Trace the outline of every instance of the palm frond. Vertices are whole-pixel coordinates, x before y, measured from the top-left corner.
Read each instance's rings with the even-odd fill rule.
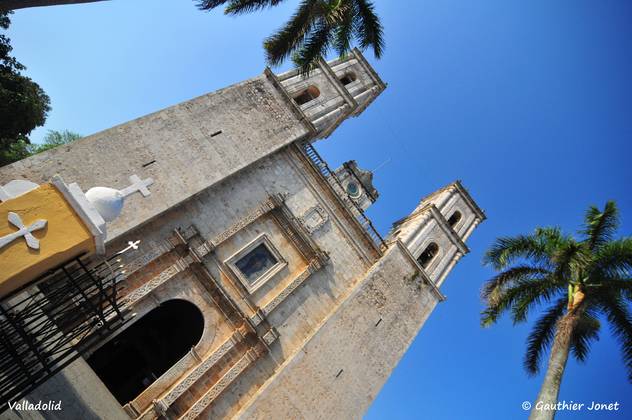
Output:
[[[383,29],[378,16],[375,12],[373,2],[368,0],[355,0],[357,8],[357,18],[354,27],[355,34],[359,41],[360,46],[363,50],[372,46],[375,57],[379,59],[382,55],[384,47]]]
[[[551,259],[555,266],[554,275],[557,279],[563,280],[569,283],[575,283],[581,280],[583,270],[590,261],[590,253],[585,246],[571,239],[560,244],[553,254]]]
[[[588,311],[584,311],[573,331],[571,338],[571,349],[572,353],[577,360],[581,362],[585,361],[588,355],[592,342],[599,339],[600,322],[593,314]]]
[[[632,278],[627,278],[621,277],[613,278],[607,277],[609,278],[603,278],[599,281],[590,285],[599,291],[603,291],[610,296],[616,296],[620,294],[624,299],[632,300]]]
[[[250,13],[256,11],[270,7],[277,6],[285,0],[231,0],[230,4],[225,8],[225,13],[234,15]]]
[[[614,201],[608,201],[605,206],[603,212],[595,206],[590,206],[585,215],[584,229],[580,232],[586,237],[586,241],[590,249],[594,249],[606,243],[611,240],[619,225],[619,215],[617,207]]]
[[[300,70],[301,74],[308,74],[313,68],[316,65],[318,58],[322,56],[328,48],[332,34],[331,28],[325,19],[320,19],[314,26],[313,30],[300,49],[294,54],[293,59],[294,63]]]
[[[198,9],[203,10],[209,11],[217,7],[233,1],[234,0],[197,0],[197,5]]]
[[[518,259],[527,259],[539,263],[546,263],[549,259],[549,255],[547,255],[545,246],[537,238],[532,235],[520,235],[513,237],[504,237],[498,238],[485,254],[482,262],[486,265],[490,265],[497,270],[502,270]]]
[[[566,306],[566,298],[560,298],[537,320],[527,339],[527,350],[524,359],[524,366],[527,372],[531,375],[535,375],[539,370],[540,364],[544,354],[550,346],[555,333],[555,327],[558,319],[564,314],[564,310]]]
[[[632,237],[615,240],[601,245],[594,255],[594,260],[592,265],[592,269],[595,275],[609,277],[629,277],[632,270]]]
[[[520,314],[522,310],[526,311],[531,304],[522,302],[522,298],[527,302],[542,301],[540,300],[549,301],[554,295],[562,290],[559,285],[550,281],[549,279],[536,278],[534,279],[527,279],[516,282],[512,287],[505,290],[496,297],[493,302],[488,302],[488,306],[483,310],[481,321],[482,326],[486,327],[496,322],[502,313],[511,308],[514,322],[521,322],[516,317],[516,311]],[[513,307],[517,302],[528,307],[522,309]]]
[[[481,292],[481,297],[489,302],[493,303],[495,299],[501,295],[504,290],[521,281],[532,278],[535,276],[546,275],[551,274],[548,270],[537,267],[535,267],[524,265],[520,265],[508,269],[500,273],[485,283]]]
[[[354,20],[356,13],[356,8],[354,2],[346,1],[341,7],[333,41],[333,47],[339,56],[345,56],[351,49],[351,43],[354,37],[353,31],[354,27]]]
[[[321,1],[303,0],[297,10],[285,26],[264,41],[264,46],[268,63],[274,66],[278,65],[304,44],[306,37],[318,19],[326,14]]]
[[[511,313],[512,323],[517,324],[526,321],[529,311],[542,302],[548,302],[556,295],[564,292],[564,287],[552,279],[554,278],[548,278],[543,280],[535,281],[533,287],[526,288],[514,302],[511,308]]]
[[[602,307],[610,324],[611,328],[613,334],[619,342],[621,348],[623,360],[628,372],[628,380],[632,383],[632,317],[624,300],[619,296],[610,296],[610,298],[602,301]]]

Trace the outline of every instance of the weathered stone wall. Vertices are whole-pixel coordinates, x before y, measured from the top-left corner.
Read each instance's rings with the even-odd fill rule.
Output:
[[[139,254],[170,237],[175,229],[195,225],[202,238],[212,241],[246,218],[273,194],[286,195],[286,204],[294,216],[300,218],[317,206],[324,212],[325,220],[312,232],[311,237],[320,249],[329,254],[329,262],[311,275],[267,316],[266,322],[278,330],[279,338],[270,346],[270,352],[245,372],[214,402],[206,413],[212,418],[228,416],[236,412],[260,386],[275,372],[276,366],[298,351],[305,340],[361,279],[377,257],[373,248],[367,246],[365,234],[350,223],[350,214],[334,200],[326,184],[305,161],[298,158],[298,149],[290,146],[241,171],[238,176],[229,177],[164,213],[160,217],[121,236],[110,244],[110,252],[126,247],[127,241],[141,240]],[[213,254],[203,258],[203,263],[212,275],[223,283],[235,301],[246,299],[255,307],[262,307],[285,288],[305,268],[306,262],[278,225],[266,214],[246,224],[219,245]],[[262,233],[266,233],[289,264],[252,295],[239,291],[219,268],[218,263],[227,260],[234,252]],[[202,342],[213,336],[213,343],[199,343],[200,354],[214,350],[229,334],[217,320],[218,316],[208,308],[203,289],[196,285],[203,280],[195,279],[186,272],[174,277],[138,303],[134,310],[140,317],[164,301],[173,298],[184,298],[197,304],[208,319]],[[148,278],[164,269],[164,264],[158,267],[148,266]],[[166,390],[172,386],[161,379],[159,388]],[[181,377],[190,366],[182,368]],[[160,397],[152,392],[152,398]]]
[[[128,176],[135,173],[143,178],[152,177],[155,181],[151,196],[143,199],[138,195],[131,197],[121,216],[107,228],[110,240],[145,222],[284,146],[305,136],[310,132],[292,110],[284,96],[264,75],[191,100],[92,135],[66,146],[59,147],[4,167],[0,168],[0,185],[14,179],[27,179],[38,183],[47,182],[54,174],[60,174],[67,183],[76,182],[85,190],[95,186],[122,188],[129,184]]]
[[[300,351],[283,365],[273,380],[268,381],[244,408],[239,412],[238,417],[243,419],[298,418],[313,419],[360,418],[375,397],[437,303],[439,298],[429,285],[423,284],[416,265],[402,245],[395,243],[371,269],[359,285],[306,341]]]

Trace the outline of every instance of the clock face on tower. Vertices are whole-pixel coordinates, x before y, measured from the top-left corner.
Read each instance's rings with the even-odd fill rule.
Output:
[[[346,189],[351,198],[356,199],[360,197],[361,193],[361,192],[360,188],[356,182],[352,181],[347,184],[347,185]]]

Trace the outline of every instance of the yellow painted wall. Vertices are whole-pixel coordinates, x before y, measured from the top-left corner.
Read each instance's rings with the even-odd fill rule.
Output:
[[[8,212],[13,212],[19,215],[26,226],[40,219],[48,220],[46,228],[33,232],[33,236],[40,240],[40,247],[38,251],[28,247],[24,238],[19,238],[0,249],[0,296],[3,296],[25,284],[33,280],[38,276],[68,260],[85,252],[92,254],[95,250],[94,239],[89,230],[60,192],[52,184],[45,184],[23,195],[0,203],[0,238],[17,230],[13,225],[8,222]]]

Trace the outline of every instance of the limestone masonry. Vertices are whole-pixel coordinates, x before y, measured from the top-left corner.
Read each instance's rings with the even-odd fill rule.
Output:
[[[241,418],[246,419],[336,419],[361,418],[436,305],[444,299],[439,288],[460,258],[469,251],[464,243],[485,215],[458,181],[424,198],[410,215],[395,223],[388,237],[382,239],[363,212],[379,198],[370,174],[351,161],[334,171],[321,158],[312,143],[328,136],[347,118],[357,116],[387,87],[357,50],[343,59],[324,62],[306,78],[295,71],[277,75],[268,70],[262,75],[79,140],[0,169],[0,186],[18,178],[44,184],[57,175],[84,188],[106,185],[121,189],[129,184],[130,175],[152,180],[150,196],[130,195],[120,216],[107,229],[106,259],[125,249],[117,260],[123,270],[117,288],[126,323],[26,397],[29,402],[61,401],[61,412],[5,411],[2,418],[22,418],[141,419]]]

